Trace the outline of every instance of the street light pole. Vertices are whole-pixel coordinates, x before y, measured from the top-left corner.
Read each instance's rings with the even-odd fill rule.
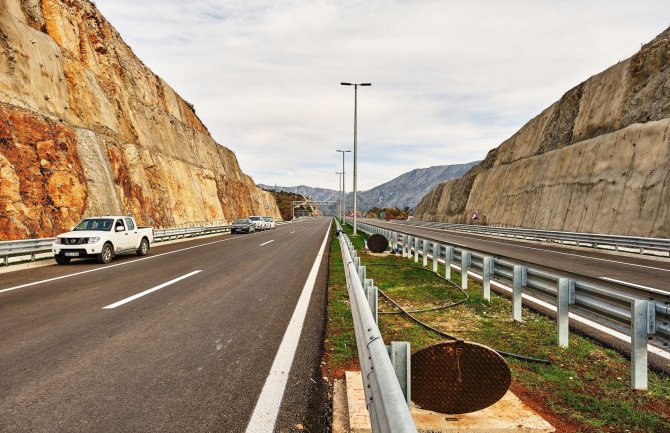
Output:
[[[354,120],[354,164],[353,187],[353,236],[357,235],[357,90],[358,86],[371,86],[371,83],[355,83],[341,82],[341,85],[350,86],[354,85],[355,91]]]
[[[345,177],[345,153],[349,153],[352,151],[350,150],[336,150],[337,152],[341,152],[343,157],[342,170],[342,217],[341,215],[342,221],[344,221],[344,217],[346,214],[346,200]]]
[[[341,195],[342,187],[342,182],[343,172],[336,172],[339,176],[338,192],[339,198],[338,202],[339,206],[338,207],[338,211],[341,221],[343,221],[342,218],[342,193]]]

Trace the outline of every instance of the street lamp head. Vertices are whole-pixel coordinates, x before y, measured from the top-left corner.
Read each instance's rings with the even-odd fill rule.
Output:
[[[371,83],[360,83],[362,84],[358,84],[361,86],[371,86]]]
[[[350,86],[352,85],[352,83],[342,82],[341,81],[341,85]]]
[[[335,150],[338,152],[346,153],[350,153],[352,151],[350,150]]]

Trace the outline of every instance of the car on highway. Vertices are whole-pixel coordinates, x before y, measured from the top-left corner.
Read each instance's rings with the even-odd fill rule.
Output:
[[[275,229],[276,227],[276,223],[273,218],[268,216],[264,216],[263,219],[266,225],[266,228],[269,229]]]
[[[256,230],[254,225],[250,219],[238,219],[234,221],[231,227],[231,233],[254,233]]]
[[[265,222],[261,216],[249,216],[249,219],[254,226],[255,230],[258,231],[265,230],[266,224],[265,226]]]
[[[154,239],[154,233],[152,227],[139,227],[134,218],[127,216],[104,216],[98,217],[86,218],[80,222],[69,232],[58,234],[52,246],[55,261],[59,264],[67,264],[74,258],[96,258],[98,263],[105,264],[110,263],[115,256],[121,253],[135,252],[139,257],[147,254]]]

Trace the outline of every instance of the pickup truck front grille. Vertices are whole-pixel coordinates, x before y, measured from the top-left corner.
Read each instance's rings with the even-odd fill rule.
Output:
[[[84,244],[88,242],[88,238],[62,238],[62,244],[67,245],[77,245]]]

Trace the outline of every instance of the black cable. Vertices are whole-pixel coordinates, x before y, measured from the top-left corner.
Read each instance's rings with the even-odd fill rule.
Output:
[[[444,306],[434,309],[415,311],[407,311],[380,289],[378,289],[380,294],[397,308],[405,315],[422,327],[443,337],[453,340],[460,340],[460,338],[451,335],[432,327],[413,316],[412,313],[415,313],[427,311],[435,311],[452,307],[464,303],[469,299],[469,295],[465,291],[450,280],[446,280],[465,294],[467,298],[461,301],[455,303],[448,306]],[[507,352],[496,350],[496,352],[502,356],[513,358],[529,362],[545,364],[551,364],[550,360],[536,358]],[[432,270],[417,266],[398,264],[369,263],[365,266],[379,266],[402,267],[407,267],[425,270],[435,273]],[[395,314],[393,313],[385,313],[388,314]]]

